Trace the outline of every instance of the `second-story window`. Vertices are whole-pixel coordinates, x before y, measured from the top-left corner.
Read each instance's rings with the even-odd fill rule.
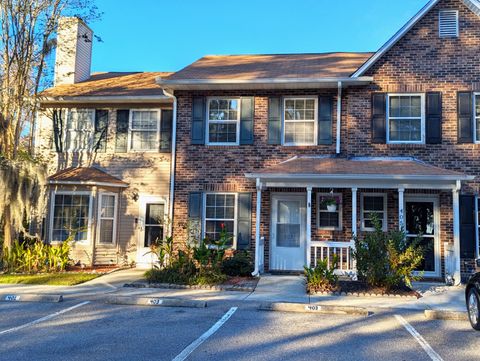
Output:
[[[130,149],[134,151],[157,151],[159,148],[160,112],[157,110],[131,110],[130,115]]]
[[[240,102],[239,99],[213,98],[208,100],[208,111],[207,144],[228,145],[235,145],[239,143]]]
[[[317,98],[284,98],[284,145],[315,145],[316,143],[317,102]]]
[[[423,143],[425,140],[425,102],[423,94],[389,94],[387,101],[387,141],[390,143]]]
[[[72,109],[68,112],[65,143],[65,149],[69,151],[78,151],[91,150],[93,143],[93,137],[95,129],[95,109]]]

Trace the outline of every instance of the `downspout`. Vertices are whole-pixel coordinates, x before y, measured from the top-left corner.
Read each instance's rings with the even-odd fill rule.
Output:
[[[170,97],[173,101],[172,127],[171,163],[170,172],[170,184],[169,205],[169,209],[168,213],[169,219],[169,227],[168,234],[172,237],[173,229],[173,222],[174,200],[174,195],[175,175],[176,153],[176,139],[177,117],[177,98],[172,94],[174,93],[169,93],[166,89],[162,89],[165,96]]]
[[[259,268],[260,254],[260,230],[261,208],[261,192],[262,186],[261,182],[258,177],[256,180],[256,188],[257,192],[256,199],[256,216],[255,239],[255,250],[254,267],[254,271],[252,272],[252,276],[258,276],[260,272]]]
[[[337,101],[337,115],[336,136],[336,154],[340,154],[341,146],[341,139],[340,141],[341,133],[341,126],[342,98],[342,82],[340,81],[338,82]]]

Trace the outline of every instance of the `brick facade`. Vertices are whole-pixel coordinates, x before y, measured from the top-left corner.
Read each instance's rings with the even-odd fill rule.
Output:
[[[342,101],[341,156],[405,156],[414,157],[436,166],[476,176],[480,176],[480,163],[477,155],[480,144],[457,144],[457,90],[479,90],[480,63],[478,57],[480,46],[480,18],[457,0],[443,0],[420,21],[365,74],[375,79],[370,86],[352,87],[344,90]],[[177,91],[178,106],[177,129],[177,149],[173,230],[177,240],[185,239],[188,210],[188,194],[193,191],[213,191],[252,192],[252,225],[256,222],[255,206],[255,185],[244,177],[245,173],[257,171],[295,156],[306,155],[335,155],[335,144],[327,145],[292,147],[267,144],[268,96],[311,95],[332,95],[336,102],[336,89],[278,91],[270,90],[220,91]],[[422,92],[441,91],[443,105],[442,144],[403,145],[371,144],[371,96],[373,92]],[[193,96],[254,96],[254,145],[224,146],[191,145],[192,100]],[[346,241],[351,238],[351,193],[349,189],[334,190],[343,194],[343,231],[319,231],[316,226],[316,193],[324,190],[314,189],[312,197],[312,240],[327,240]],[[453,243],[452,206],[452,192],[440,192],[440,230],[442,266],[443,275],[444,242]],[[458,8],[460,21],[460,38],[440,39],[438,35],[438,9]],[[262,194],[261,235],[265,237],[265,264],[268,268],[269,254],[270,200],[271,193],[280,191],[305,192],[301,189],[266,189]],[[394,190],[380,190],[388,193],[388,216],[389,228],[398,227],[398,193]],[[478,191],[478,182],[463,185],[462,192],[471,193]],[[462,271],[468,272],[472,260],[463,260]],[[421,190],[409,193],[438,193],[437,191]],[[254,243],[254,226],[252,226],[251,242],[253,251]],[[332,134],[336,134],[336,123],[334,115]],[[360,205],[360,194],[366,190],[359,189],[358,207]],[[360,209],[358,215],[360,223]]]

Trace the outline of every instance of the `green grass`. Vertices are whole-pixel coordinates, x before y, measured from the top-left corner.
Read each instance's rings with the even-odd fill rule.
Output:
[[[19,284],[42,285],[64,285],[69,286],[79,284],[91,280],[100,276],[100,274],[96,274],[76,272],[70,273],[61,273],[39,274],[28,275],[20,274],[0,274],[0,284]]]

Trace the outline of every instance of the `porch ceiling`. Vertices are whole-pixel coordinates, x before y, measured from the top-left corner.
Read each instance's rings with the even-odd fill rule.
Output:
[[[356,187],[363,188],[404,188],[427,189],[453,189],[458,187],[458,182],[475,179],[475,177],[431,165],[412,158],[372,158],[368,157],[346,158],[311,156],[295,157],[257,172],[244,174],[247,178],[258,179],[263,184],[269,187],[317,187],[340,188]]]

